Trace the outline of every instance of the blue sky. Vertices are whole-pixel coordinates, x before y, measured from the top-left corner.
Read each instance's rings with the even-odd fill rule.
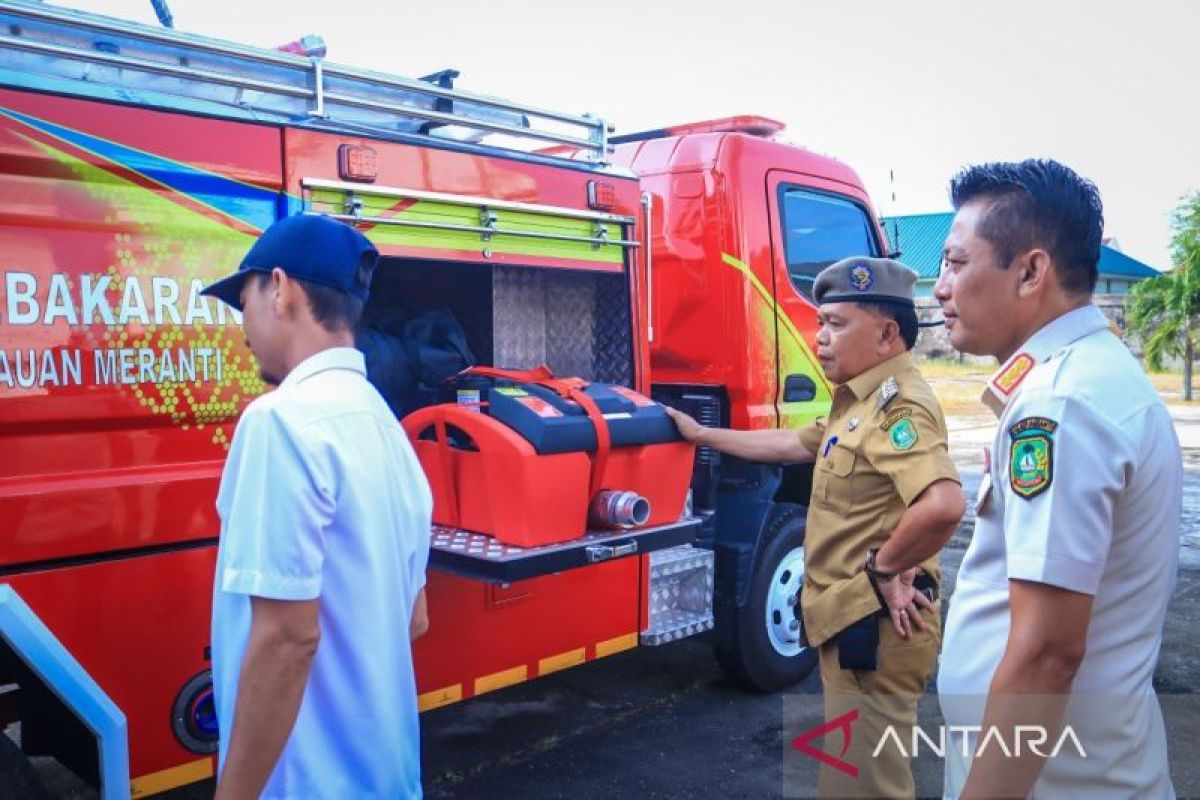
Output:
[[[362,0],[341,4],[275,0],[169,0],[178,29],[269,47],[314,32],[327,39],[329,60],[416,77],[448,66],[461,70],[464,88],[564,111],[598,113],[625,131],[740,113],[768,115],[787,123],[786,139],[848,162],[863,178],[881,214],[947,210],[946,181],[966,163],[1040,156],[1056,157],[1097,182],[1106,204],[1107,231],[1127,253],[1161,269],[1168,267],[1168,213],[1184,192],[1200,190],[1200,59],[1195,55],[1200,5],[1192,0],[994,2],[799,0],[607,0],[602,4],[561,0],[522,0],[415,3]],[[150,0],[57,0],[53,3],[153,23]]]

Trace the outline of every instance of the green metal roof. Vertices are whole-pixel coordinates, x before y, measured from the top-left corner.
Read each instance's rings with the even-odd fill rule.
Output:
[[[954,215],[950,212],[884,217],[883,222],[890,249],[901,252],[899,260],[916,271],[921,281],[934,281],[939,273],[944,242],[949,232]],[[1136,281],[1160,275],[1159,271],[1107,245],[1102,245],[1098,271],[1102,277],[1118,277]]]
[[[940,270],[944,243],[948,235],[953,218],[953,213],[934,213],[928,214],[884,217],[883,221],[890,251],[900,251],[899,260],[917,272],[920,280],[936,280]]]

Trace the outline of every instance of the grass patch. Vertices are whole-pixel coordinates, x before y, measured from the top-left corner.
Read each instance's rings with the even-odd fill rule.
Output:
[[[918,358],[913,361],[926,380],[941,379],[970,378],[977,376],[982,380],[986,380],[995,369],[995,364],[981,364],[968,361],[960,362],[956,359],[928,359]]]
[[[931,380],[930,384],[946,416],[965,416],[981,414],[990,414],[989,409],[981,402],[980,398],[985,384],[982,380],[978,383],[952,382],[954,383]]]
[[[958,361],[954,359],[916,359],[915,364],[932,387],[947,416],[991,413],[979,399],[994,369],[991,365]],[[1148,378],[1165,402],[1172,404],[1186,405],[1182,399],[1182,373],[1178,369],[1159,372],[1147,372]],[[1200,403],[1200,370],[1196,370],[1193,379],[1194,405]]]
[[[946,416],[959,416],[990,413],[979,399],[994,368],[990,365],[952,359],[918,359],[915,363],[921,373],[930,384]]]
[[[1152,384],[1160,394],[1182,396],[1182,371],[1164,371],[1162,372],[1146,372]],[[1197,386],[1196,374],[1194,372],[1192,385],[1195,398],[1200,396],[1200,390]]]

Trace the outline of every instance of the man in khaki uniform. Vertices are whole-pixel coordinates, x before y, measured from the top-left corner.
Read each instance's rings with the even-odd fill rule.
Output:
[[[900,263],[886,259],[850,258],[831,265],[817,277],[812,294],[819,305],[818,358],[835,389],[830,414],[799,430],[736,431],[703,427],[681,412],[670,410],[683,437],[751,461],[816,462],[806,532],[806,575],[801,599],[806,641],[818,649],[828,722],[857,710],[857,717],[843,731],[852,732],[849,752],[843,753],[844,738],[835,727],[825,738],[826,753],[858,771],[821,766],[820,791],[823,797],[912,797],[914,790],[909,761],[895,746],[872,755],[887,726],[893,724],[902,742],[910,742],[917,700],[934,670],[940,638],[940,611],[935,603],[939,553],[962,517],[964,504],[957,472],[947,453],[945,422],[936,398],[910,359],[918,327],[911,294],[917,275]]]

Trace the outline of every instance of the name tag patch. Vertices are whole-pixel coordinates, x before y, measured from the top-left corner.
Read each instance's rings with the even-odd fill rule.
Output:
[[[1053,481],[1053,436],[1059,426],[1056,421],[1042,417],[1027,417],[1015,423],[1009,430],[1012,440],[1009,463],[1009,473],[1010,485],[1016,495],[1028,500],[1046,491]]]
[[[895,424],[904,419],[911,417],[912,413],[912,408],[901,408],[889,413],[880,426],[882,430],[887,431],[891,429]]]

